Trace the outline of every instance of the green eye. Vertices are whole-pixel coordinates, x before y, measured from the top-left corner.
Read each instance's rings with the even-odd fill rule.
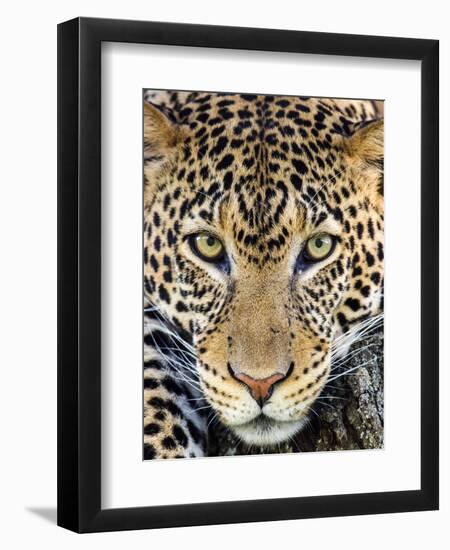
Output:
[[[306,243],[305,250],[305,254],[307,258],[311,261],[320,261],[328,257],[331,253],[334,247],[334,240],[332,236],[326,233],[320,233],[310,238]]]
[[[217,262],[224,258],[224,247],[221,241],[214,236],[206,232],[202,232],[191,236],[189,240],[192,250],[202,259],[209,262]]]

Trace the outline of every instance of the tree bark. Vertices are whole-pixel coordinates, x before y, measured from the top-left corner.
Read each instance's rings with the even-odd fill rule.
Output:
[[[360,340],[353,345],[348,358],[340,370],[344,374],[325,387],[317,402],[313,406],[315,413],[311,412],[309,424],[291,440],[269,449],[263,449],[256,447],[249,447],[241,442],[230,431],[220,424],[212,425],[209,434],[209,456],[239,455],[344,450],[357,449],[378,449],[383,447],[384,423],[383,337],[383,326],[378,331]]]

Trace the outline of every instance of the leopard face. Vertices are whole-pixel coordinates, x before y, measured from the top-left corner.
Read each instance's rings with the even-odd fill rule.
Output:
[[[383,201],[382,190],[383,122],[380,102],[312,99],[292,97],[191,93],[172,97],[175,108],[144,103],[144,246],[144,278],[146,298],[194,345],[197,374],[205,397],[222,422],[248,443],[266,446],[285,440],[302,428],[312,405],[323,389],[330,372],[333,346],[339,337],[358,322],[377,313],[382,305],[383,265]]]

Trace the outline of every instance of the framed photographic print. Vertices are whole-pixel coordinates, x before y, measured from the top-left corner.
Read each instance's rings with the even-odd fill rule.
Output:
[[[58,278],[58,524],[78,532],[85,532],[425,510],[438,508],[438,41],[428,40],[80,18],[58,25]]]

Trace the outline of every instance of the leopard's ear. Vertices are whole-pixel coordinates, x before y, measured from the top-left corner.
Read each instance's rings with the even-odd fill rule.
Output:
[[[176,154],[184,136],[183,130],[164,113],[154,105],[144,101],[143,129],[144,139],[144,204],[146,205],[152,202],[159,185],[163,185],[166,174],[170,173],[170,169],[176,158]]]
[[[155,167],[162,165],[172,156],[175,149],[180,140],[180,131],[176,124],[171,121],[165,114],[156,107],[148,102],[144,102],[144,160],[146,164]]]
[[[347,134],[343,139],[343,148],[349,164],[353,166],[356,177],[368,192],[372,199],[377,200],[382,199],[383,189],[384,149],[384,119],[375,119],[349,125]]]
[[[376,119],[357,123],[349,126],[348,135],[344,140],[344,148],[347,154],[351,159],[365,163],[379,162],[383,160],[384,156],[384,123],[383,119]]]

